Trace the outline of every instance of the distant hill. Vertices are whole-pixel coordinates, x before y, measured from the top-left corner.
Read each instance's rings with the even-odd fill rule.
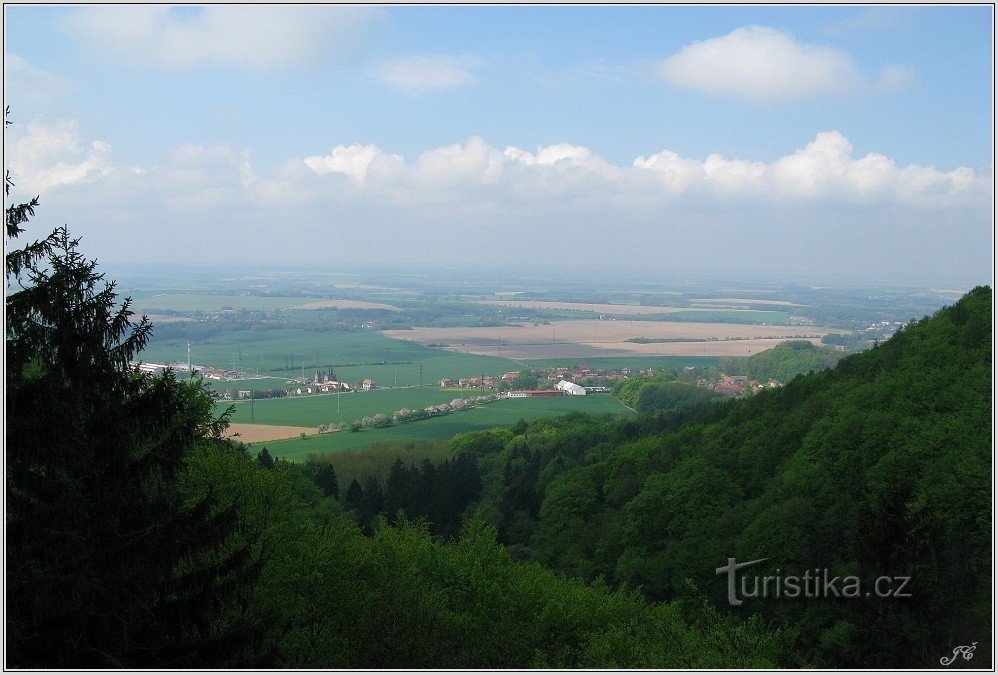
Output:
[[[746,375],[757,381],[767,381],[771,379],[786,382],[799,375],[832,367],[845,355],[841,352],[822,347],[805,340],[792,340],[780,344],[775,347],[742,359],[729,359],[722,362],[721,369],[730,374]]]

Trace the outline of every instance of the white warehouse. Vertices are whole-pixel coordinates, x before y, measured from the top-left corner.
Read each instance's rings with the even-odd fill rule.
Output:
[[[569,395],[586,395],[586,391],[585,388],[579,385],[565,380],[560,380],[556,386],[556,388],[563,391]]]

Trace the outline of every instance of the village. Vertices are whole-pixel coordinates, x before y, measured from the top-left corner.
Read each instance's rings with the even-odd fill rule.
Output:
[[[490,401],[502,398],[538,398],[554,396],[605,394],[613,393],[613,384],[634,376],[654,377],[658,372],[653,368],[623,368],[606,370],[580,363],[574,365],[506,372],[500,376],[481,374],[455,378],[445,377],[438,380],[441,388],[460,390],[476,390]],[[285,382],[286,387],[261,390],[247,389],[212,391],[217,400],[294,397],[373,390],[379,388],[374,379],[366,378],[356,384],[338,380],[334,372],[317,369],[311,378],[290,379]],[[743,375],[730,375],[716,370],[687,367],[679,371],[679,379],[726,396],[737,397],[758,393],[764,389],[782,386],[778,380],[759,382]],[[134,365],[144,372],[156,375],[168,369],[196,373],[207,380],[219,382],[234,381],[244,384],[260,377],[249,373],[221,368],[183,363],[162,364],[143,363]],[[461,408],[463,399],[455,399],[446,410],[433,411],[438,413]],[[473,397],[467,405],[484,402]],[[401,417],[408,418],[408,411],[403,408]]]

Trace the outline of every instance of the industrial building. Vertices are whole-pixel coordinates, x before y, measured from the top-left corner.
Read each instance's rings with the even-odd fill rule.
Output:
[[[560,380],[556,386],[556,389],[563,391],[567,395],[586,395],[586,389],[580,385],[564,380]]]

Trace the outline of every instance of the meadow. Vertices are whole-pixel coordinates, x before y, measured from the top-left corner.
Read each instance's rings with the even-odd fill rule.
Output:
[[[350,422],[379,413],[389,416],[401,408],[420,409],[449,402],[456,398],[467,398],[476,394],[470,391],[456,391],[435,386],[388,388],[366,392],[361,391],[338,394],[325,394],[250,401],[231,402],[235,410],[230,420],[237,423],[248,423],[310,427],[337,422]],[[219,411],[226,409],[230,402],[223,402],[216,405]]]
[[[425,420],[379,429],[367,429],[355,433],[347,431],[249,445],[254,453],[266,446],[272,456],[298,462],[307,459],[310,454],[319,455],[360,448],[379,441],[442,441],[461,433],[514,424],[520,420],[561,415],[573,412],[580,412],[596,415],[608,413],[616,415],[630,415],[634,413],[609,394],[535,399],[508,399],[484,405],[470,410],[454,412]]]
[[[519,363],[503,358],[443,350],[388,337],[373,329],[364,328],[351,331],[290,329],[220,331],[208,339],[192,341],[192,360],[194,364],[207,365],[278,378],[312,377],[317,365],[324,370],[332,366],[337,379],[354,384],[368,377],[383,386],[408,386],[420,384],[419,363],[423,366],[423,384],[432,383],[444,377],[455,378],[483,374],[495,375],[520,368]],[[141,353],[142,361],[161,363],[187,360],[187,341],[183,339],[155,339],[155,331],[153,340]],[[233,388],[222,382],[216,388]]]

